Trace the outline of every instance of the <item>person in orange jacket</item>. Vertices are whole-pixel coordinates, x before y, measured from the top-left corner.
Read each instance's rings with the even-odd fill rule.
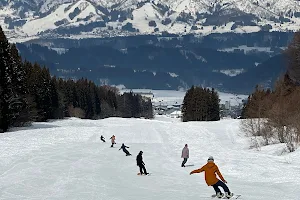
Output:
[[[230,191],[226,184],[227,182],[223,177],[217,166],[214,162],[214,159],[211,155],[208,159],[207,164],[202,167],[199,169],[193,170],[190,174],[205,172],[205,180],[208,186],[212,186],[214,189],[218,198],[222,198],[224,195],[219,188],[219,186],[222,187],[225,193],[225,195],[228,199],[232,197],[234,195]],[[216,177],[216,173],[218,175],[221,180],[220,180]]]

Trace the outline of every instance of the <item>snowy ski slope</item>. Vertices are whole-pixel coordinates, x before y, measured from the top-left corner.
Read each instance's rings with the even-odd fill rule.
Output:
[[[212,187],[207,187],[204,181],[204,174],[189,175],[190,171],[202,166],[210,155],[214,156],[216,164],[218,165],[232,192],[243,195],[244,200],[299,200],[300,192],[300,169],[299,150],[290,154],[279,156],[275,154],[281,146],[277,145],[265,148],[260,152],[248,149],[248,141],[239,130],[239,121],[228,119],[217,122],[194,122],[184,123],[160,115],[153,120],[111,118],[103,120],[82,120],[73,118],[45,123],[35,123],[32,127],[3,134],[0,134],[0,200],[64,200],[68,199],[73,200],[93,199],[106,200],[131,200],[135,199],[144,200],[193,200],[210,199],[210,195],[214,194]],[[147,170],[153,174],[150,176],[137,176],[138,168],[134,159],[140,150],[143,150]],[[181,168],[181,151],[185,143],[189,143],[190,157],[187,164],[195,164],[191,167]],[[110,148],[108,143],[102,143],[99,138],[101,134],[108,140],[112,134],[116,135],[116,147]],[[122,151],[118,151],[123,141],[134,156],[126,157]]]

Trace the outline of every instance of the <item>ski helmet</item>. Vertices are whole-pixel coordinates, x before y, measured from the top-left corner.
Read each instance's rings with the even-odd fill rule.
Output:
[[[208,162],[213,162],[214,160],[213,156],[211,156],[208,158]]]

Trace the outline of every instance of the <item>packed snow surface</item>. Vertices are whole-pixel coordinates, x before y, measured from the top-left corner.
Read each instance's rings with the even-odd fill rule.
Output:
[[[248,141],[239,130],[239,120],[226,119],[216,122],[191,122],[185,123],[163,116],[159,116],[152,120],[111,118],[100,120],[83,120],[74,118],[44,123],[34,123],[32,127],[17,130],[0,135],[0,200],[16,199],[30,200],[53,199],[57,200],[76,199],[131,200],[135,199],[152,200],[191,200],[208,199],[214,193],[213,188],[206,185],[204,179],[204,174],[189,175],[189,172],[202,166],[210,155],[214,156],[215,161],[224,177],[228,181],[228,185],[232,192],[243,195],[241,199],[256,200],[299,200],[300,192],[300,163],[299,159],[300,151],[280,156],[274,155],[274,151],[282,146],[256,151],[248,149]],[[138,169],[135,159],[141,149],[144,153],[143,157],[147,170],[153,174],[149,176],[137,176]],[[195,164],[191,167],[181,168],[181,151],[185,143],[189,144],[190,152],[190,158],[187,164]],[[126,157],[122,151],[118,151],[122,143],[130,147],[129,151],[133,156]],[[114,134],[117,142],[115,148],[110,148],[109,138]],[[107,139],[106,143],[101,143],[100,134]]]

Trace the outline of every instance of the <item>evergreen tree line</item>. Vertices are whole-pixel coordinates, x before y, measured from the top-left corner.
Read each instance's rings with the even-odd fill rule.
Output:
[[[19,126],[23,126],[35,121],[45,121],[49,119],[61,119],[65,117],[78,117],[86,119],[97,119],[114,116],[117,117],[138,117],[153,118],[153,112],[151,100],[143,99],[140,95],[136,95],[131,92],[120,95],[116,88],[108,86],[98,86],[84,78],[77,81],[69,80],[65,80],[51,76],[48,69],[36,63],[34,64],[22,60],[15,45],[9,43],[0,26],[0,120],[0,132],[6,132],[10,127]]]
[[[243,109],[242,116],[245,120],[242,121],[242,128],[251,136],[263,138],[262,142],[256,142],[256,146],[263,145],[267,145],[276,142],[285,143],[287,147],[288,151],[293,151],[300,145],[300,97],[300,64],[299,60],[300,52],[300,33],[296,33],[293,40],[284,53],[288,61],[287,72],[281,77],[277,81],[273,90],[261,88],[263,87],[256,86],[255,90],[248,98],[248,100]]]
[[[219,98],[218,94],[214,89],[214,88],[211,90],[207,88],[197,87],[192,86],[186,93],[183,101],[182,112],[182,121],[186,122],[189,121],[216,121],[220,120]]]

